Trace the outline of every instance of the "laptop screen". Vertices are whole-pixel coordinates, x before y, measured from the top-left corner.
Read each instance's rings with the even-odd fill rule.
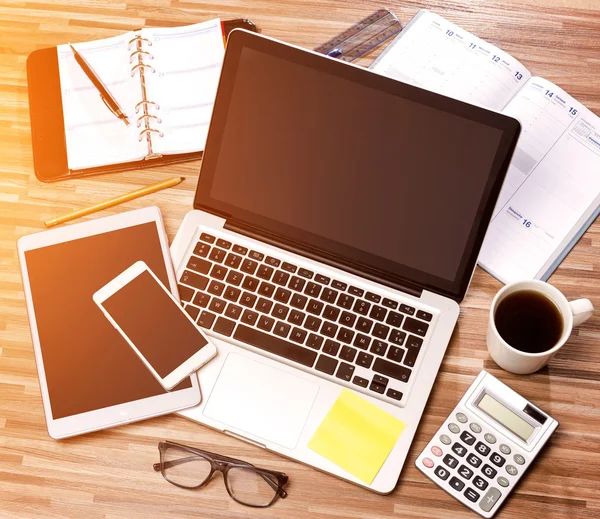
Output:
[[[223,212],[233,219],[351,264],[460,297],[461,283],[474,266],[474,247],[478,250],[494,204],[519,127],[513,119],[427,92],[348,65],[257,36],[243,34],[230,39],[206,149],[196,200],[197,205]]]

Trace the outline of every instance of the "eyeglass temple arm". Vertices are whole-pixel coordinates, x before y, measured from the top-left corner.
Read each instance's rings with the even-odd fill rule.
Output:
[[[183,458],[176,460],[166,461],[162,462],[163,467],[166,469],[185,463],[193,461],[200,459],[205,459],[198,456],[190,456],[192,457]],[[161,463],[156,463],[152,466],[156,472],[161,471]]]

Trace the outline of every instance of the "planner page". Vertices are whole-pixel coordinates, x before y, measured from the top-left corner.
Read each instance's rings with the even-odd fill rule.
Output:
[[[521,120],[522,132],[480,253],[479,264],[504,283],[522,279],[547,278],[567,247],[596,212],[600,203],[600,119],[568,94],[549,81],[534,76],[502,112]]]
[[[386,76],[460,100],[499,111],[503,109],[531,75],[523,65],[507,53],[462,29],[458,26],[431,12],[422,9],[415,17],[372,65],[371,69]]]
[[[138,141],[139,130],[136,126],[134,108],[140,97],[140,83],[138,77],[132,77],[130,69],[128,43],[135,35],[130,32],[119,36],[101,40],[74,44],[75,49],[81,54],[117,101],[132,123],[129,127],[113,114],[104,103],[98,91],[76,61],[69,45],[61,45],[57,47],[65,129],[68,166],[70,170],[75,170],[127,162],[142,159],[147,153],[147,145]]]
[[[224,44],[220,20],[215,19],[210,21],[188,26],[175,28],[143,29],[141,35],[153,44],[145,49],[151,54],[150,64],[152,68],[146,75],[147,99],[158,104],[158,110],[155,105],[151,105],[151,113],[158,118],[152,120],[152,126],[161,132],[152,137],[154,151],[164,154],[171,154],[200,151],[204,148],[219,79],[224,53]]]

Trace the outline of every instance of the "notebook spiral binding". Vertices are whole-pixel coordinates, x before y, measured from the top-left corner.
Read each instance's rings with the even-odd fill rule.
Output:
[[[135,37],[129,41],[128,46],[129,50],[134,49],[130,54],[131,73],[132,77],[138,72],[141,84],[142,100],[135,107],[136,114],[141,114],[137,120],[137,127],[140,128],[139,140],[140,142],[145,139],[148,147],[148,153],[145,158],[147,160],[161,157],[161,154],[154,151],[153,146],[153,136],[163,137],[163,131],[152,126],[153,123],[161,124],[162,120],[156,113],[151,113],[151,111],[156,112],[160,111],[160,106],[147,98],[146,77],[147,73],[155,73],[155,69],[146,61],[154,59],[153,54],[146,49],[152,46],[152,42],[136,33]]]

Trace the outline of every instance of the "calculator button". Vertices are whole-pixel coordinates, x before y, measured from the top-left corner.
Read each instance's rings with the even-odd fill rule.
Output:
[[[467,488],[464,493],[464,495],[471,501],[476,503],[480,496],[480,494],[478,493],[474,490],[470,488]]]
[[[518,474],[518,470],[512,465],[507,465],[506,467],[506,471],[512,476],[516,476]]]
[[[503,466],[506,460],[503,457],[496,453],[493,453],[490,457],[490,461],[495,465],[499,467]]]
[[[469,456],[467,458],[467,462],[471,465],[475,467],[479,467],[481,465],[482,461],[480,458],[473,454],[469,454]]]
[[[434,472],[440,479],[445,480],[449,477],[450,472],[441,466],[437,466]]]
[[[455,477],[452,477],[449,482],[450,486],[455,489],[455,490],[460,491],[464,488],[465,484],[464,482]]]
[[[451,439],[448,435],[444,434],[443,434],[441,435],[440,435],[439,439],[444,445],[448,445],[451,443]]]
[[[499,447],[500,451],[504,454],[508,455],[512,452],[511,451],[510,447],[504,444],[501,444]]]
[[[525,459],[522,455],[518,454],[515,454],[513,458],[513,459],[517,464],[522,465],[525,463]]]
[[[488,455],[491,449],[488,446],[481,442],[478,442],[476,446],[475,445],[475,450],[480,454],[484,456]]]
[[[463,413],[460,413],[460,412],[456,414],[456,419],[461,423],[466,423],[468,420],[467,416]]]
[[[486,433],[484,436],[485,441],[486,441],[491,444],[497,443],[496,442],[496,437],[493,435],[489,433]]]
[[[477,487],[480,490],[485,490],[488,486],[488,482],[479,476],[475,476],[473,480],[473,485]]]
[[[460,436],[460,439],[466,443],[468,445],[473,445],[475,441],[475,437],[467,431],[463,431]]]
[[[448,426],[448,427],[451,432],[456,434],[460,432],[460,428],[457,424],[453,423],[449,423]]]
[[[433,468],[434,464],[434,462],[429,458],[423,458],[422,461],[423,465],[428,468]]]
[[[437,446],[432,446],[431,450],[434,455],[439,457],[440,456],[442,455],[442,449]]]
[[[452,455],[448,454],[442,459],[444,463],[451,468],[455,468],[458,464],[458,461]]]
[[[509,480],[502,476],[499,476],[497,480],[497,482],[500,486],[504,487],[508,487],[509,483]]]
[[[483,511],[488,512],[492,509],[501,496],[502,495],[498,489],[491,487],[488,491],[479,504],[480,507]]]
[[[459,469],[458,470],[459,475],[468,480],[473,476],[473,471],[464,465],[461,465]]]
[[[483,474],[487,476],[488,478],[492,479],[496,476],[497,472],[496,470],[489,465],[488,466],[487,464],[483,466],[481,470]],[[510,465],[506,467],[508,468]]]
[[[481,426],[478,424],[473,422],[469,424],[470,429],[475,433],[480,433],[482,430]]]
[[[463,457],[467,451],[465,447],[460,444],[461,443],[456,442],[452,447],[452,451],[456,453],[458,456]]]

